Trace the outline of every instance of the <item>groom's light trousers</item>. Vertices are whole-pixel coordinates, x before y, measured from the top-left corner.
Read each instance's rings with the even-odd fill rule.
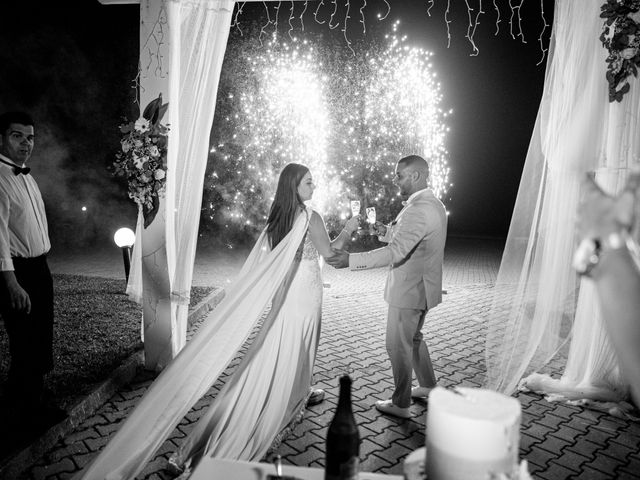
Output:
[[[415,371],[419,385],[425,387],[433,387],[436,383],[435,375],[427,346],[423,339],[422,328],[427,310],[394,307],[390,305],[388,312],[386,339],[386,348],[391,362],[395,388],[392,398],[393,404],[402,408],[408,408],[411,403],[412,371]]]

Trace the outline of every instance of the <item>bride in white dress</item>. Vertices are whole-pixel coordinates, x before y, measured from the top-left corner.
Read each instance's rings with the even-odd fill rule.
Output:
[[[305,166],[293,163],[286,166],[281,174],[267,224],[266,231],[271,249],[275,248],[300,217],[309,219],[308,230],[297,252],[292,274],[277,292],[261,329],[239,367],[174,455],[169,462],[181,467],[198,460],[203,453],[215,457],[249,460],[259,460],[265,455],[277,434],[303,413],[310,386],[320,332],[322,297],[322,284],[319,256],[332,256],[331,247],[341,248],[358,226],[358,217],[351,218],[337,238],[331,243],[321,216],[315,211],[305,207],[303,202],[310,200],[315,188],[311,174]]]
[[[169,461],[172,470],[190,470],[203,455],[244,460],[260,460],[284,429],[302,415],[311,384],[313,367],[320,333],[322,286],[319,256],[332,256],[332,248],[342,248],[358,226],[359,216],[352,217],[334,241],[330,240],[323,220],[317,212],[303,204],[311,198],[315,187],[308,167],[293,163],[286,165],[281,173],[267,224],[248,257],[236,281],[223,300],[204,322],[192,339],[151,385],[137,406],[98,457],[75,477],[89,479],[134,479],[191,407],[210,389],[259,321],[264,317],[259,331],[237,369]]]

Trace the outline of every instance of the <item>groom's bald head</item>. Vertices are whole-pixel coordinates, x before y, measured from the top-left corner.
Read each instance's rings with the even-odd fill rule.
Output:
[[[407,197],[416,192],[428,188],[429,168],[428,163],[421,157],[416,155],[412,155],[403,158],[397,162],[394,182],[399,188],[401,196]]]
[[[402,165],[404,168],[408,168],[412,171],[420,173],[420,177],[424,178],[425,181],[428,180],[429,174],[429,166],[427,161],[423,158],[417,155],[411,155],[403,158],[399,160],[398,165]]]

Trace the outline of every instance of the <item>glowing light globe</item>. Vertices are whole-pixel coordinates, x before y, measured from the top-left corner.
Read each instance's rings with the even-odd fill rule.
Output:
[[[118,247],[122,248],[126,247],[130,247],[134,244],[135,240],[135,234],[131,229],[127,228],[120,228],[115,232],[114,237],[114,241]]]

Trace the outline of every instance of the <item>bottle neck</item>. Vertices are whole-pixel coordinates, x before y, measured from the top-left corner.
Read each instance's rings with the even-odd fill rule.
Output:
[[[345,376],[340,379],[340,388],[338,404],[338,409],[341,410],[345,409],[346,410],[351,411],[351,379],[347,376]]]

